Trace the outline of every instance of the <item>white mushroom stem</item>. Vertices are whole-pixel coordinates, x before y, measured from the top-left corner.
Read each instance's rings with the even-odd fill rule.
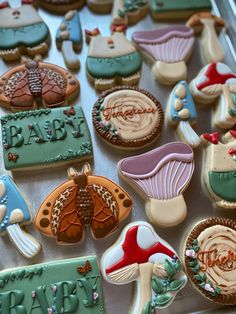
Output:
[[[190,121],[180,121],[177,127],[177,133],[181,140],[188,144],[193,148],[199,146],[201,142],[200,138],[196,132],[194,131],[189,122]]]
[[[70,69],[79,69],[80,67],[80,62],[75,52],[74,53],[73,45],[72,41],[68,40],[63,40],[61,50],[66,66]]]
[[[21,254],[27,258],[31,258],[35,256],[40,251],[41,247],[40,243],[37,240],[27,233],[20,228],[19,224],[13,224],[9,226],[6,229],[11,241],[20,252]]]
[[[219,41],[215,28],[215,23],[214,19],[206,19],[202,18],[201,21],[204,26],[201,37],[201,42],[204,55],[204,62],[209,63],[221,61],[224,59],[224,52],[222,47]]]
[[[152,70],[152,72],[155,78],[163,84],[168,85],[172,85],[179,81],[180,80],[185,80],[187,76],[187,68],[185,62],[186,61],[181,61],[173,63],[168,63],[160,61],[156,61],[153,65]]]

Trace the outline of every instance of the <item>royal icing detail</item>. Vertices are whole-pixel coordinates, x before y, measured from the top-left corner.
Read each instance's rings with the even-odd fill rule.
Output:
[[[28,61],[23,65],[17,66],[13,68],[0,77],[0,105],[14,111],[19,111],[33,109],[39,107],[56,107],[64,105],[73,100],[78,95],[79,89],[79,81],[71,74],[62,68],[52,64],[42,62]]]
[[[182,193],[187,187],[191,179],[194,168],[194,164],[193,160],[194,156],[191,147],[181,142],[172,142],[143,154],[122,159],[118,164],[118,169],[120,173],[132,186],[136,187],[138,192],[145,198],[145,205],[146,213],[150,221],[155,224],[160,226],[167,227],[179,224],[186,218],[187,208]]]
[[[74,69],[78,69],[80,67],[80,63],[78,58],[75,52],[77,52],[81,50],[83,40],[82,39],[82,32],[79,15],[77,11],[73,10],[68,12],[67,13],[64,18],[57,31],[56,37],[56,41],[57,47],[61,50],[66,64],[68,68]]]
[[[38,14],[35,8],[31,5],[22,3],[22,5],[16,9],[11,7],[7,5],[9,1],[6,1],[6,6],[3,6],[0,10],[0,36],[1,40],[0,45],[0,57],[7,61],[11,61],[15,60],[20,59],[22,53],[32,56],[46,53],[48,50],[48,46],[47,42],[49,41],[50,35],[49,29],[42,19]]]
[[[44,167],[49,166],[53,163],[60,165],[69,161],[83,159],[92,157],[92,145],[89,131],[83,111],[81,107],[77,106],[70,108],[66,108],[44,109],[20,112],[1,117],[4,163],[7,170],[18,170],[29,168]],[[13,159],[8,157],[13,155]]]
[[[202,137],[205,145],[204,160],[203,175],[204,181],[211,198],[215,202],[217,206],[224,208],[236,208],[236,193],[235,195],[236,187],[236,139],[234,131],[230,131],[224,135],[222,143],[219,139],[219,135],[217,131],[211,134],[203,134]]]
[[[28,258],[33,257],[39,253],[41,246],[33,237],[21,229],[21,226],[31,223],[31,217],[30,210],[25,200],[14,182],[10,176],[6,175],[2,175],[0,178],[0,235],[3,235],[7,232],[10,238],[13,243],[17,248],[22,255]]]
[[[196,133],[191,126],[197,119],[197,114],[194,102],[191,95],[188,85],[186,81],[180,81],[173,89],[170,96],[169,101],[169,106],[168,110],[170,123],[173,125],[177,126],[177,132],[180,138],[185,142],[193,147],[197,147],[200,143],[200,138]]]
[[[86,60],[86,67],[89,77],[97,90],[106,90],[116,85],[137,85],[139,81],[142,62],[140,54],[132,43],[128,41],[123,33],[116,32],[109,37],[102,36],[99,32],[87,32],[86,33],[88,39],[90,40],[88,56]]]
[[[0,273],[0,298],[1,300],[0,311],[5,314],[10,314],[14,312],[18,314],[23,313],[36,313],[43,314],[66,313],[103,314],[104,314],[102,285],[96,257],[92,256],[70,259],[66,259],[59,261],[18,268],[14,270],[5,270]],[[81,269],[89,264],[91,270],[87,273],[82,273],[77,269]]]
[[[151,225],[145,222],[140,221],[127,225],[121,234],[120,238],[104,254],[101,261],[101,268],[103,277],[110,283],[119,285],[136,281],[136,292],[132,309],[132,314],[145,314],[154,313],[156,308],[164,308],[170,305],[173,301],[178,291],[183,288],[186,283],[186,276],[181,270],[181,266],[179,258],[173,248],[166,242],[157,235]]]
[[[92,175],[91,169],[89,164],[85,164],[82,170],[79,174],[75,169],[71,168],[68,171],[68,180],[55,189],[43,202],[38,211],[35,221],[35,225],[38,230],[48,236],[55,237],[59,243],[75,243],[83,240],[84,228],[86,225],[90,226],[92,234],[95,239],[103,238],[116,230],[119,222],[128,216],[132,207],[132,201],[128,194],[119,186],[105,177],[96,176]]]
[[[99,135],[109,143],[122,149],[135,149],[151,143],[159,136],[163,124],[164,116],[160,103],[156,98],[146,91],[136,88],[123,87],[112,89],[104,93],[97,101],[94,106],[93,113],[93,123],[95,128]]]
[[[236,100],[235,96],[236,90],[236,75],[231,71],[229,67],[222,63],[212,63],[208,65],[203,68],[195,79],[191,82],[190,86],[193,97],[200,102],[206,103],[214,103],[216,99],[217,101],[216,107],[214,111],[214,115],[213,119],[216,126],[224,129],[228,129],[234,126],[236,122]]]
[[[152,59],[153,63],[152,71],[156,79],[163,83],[170,85],[182,79],[186,79],[187,73],[187,68],[185,62],[190,55],[193,47],[194,41],[193,32],[191,28],[181,25],[182,26],[177,25],[175,26],[171,26],[157,30],[151,31],[142,31],[134,32],[132,37],[133,41],[137,44],[141,51],[143,51]]]
[[[216,218],[212,218],[200,222],[193,230],[187,240],[187,244],[185,250],[185,262],[188,273],[195,286],[207,297],[219,303],[225,304],[235,304],[236,284],[235,286],[236,252],[236,231],[235,222],[229,219]]]

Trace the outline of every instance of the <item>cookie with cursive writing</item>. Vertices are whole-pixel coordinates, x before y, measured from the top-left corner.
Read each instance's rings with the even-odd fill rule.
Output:
[[[80,160],[88,159],[92,158],[92,143],[90,138],[90,134],[82,108],[77,105],[73,107],[63,107],[51,109],[44,109],[19,112],[1,117],[4,165],[7,170],[22,170],[39,168],[43,168],[51,166],[59,166],[62,164],[74,162]]]
[[[236,221],[224,218],[210,218],[199,222],[192,230],[188,236],[184,248],[184,262],[187,273],[192,283],[199,292],[212,301],[226,305],[236,305]]]
[[[100,137],[108,143],[117,148],[122,149],[127,149],[132,150],[144,147],[151,144],[159,137],[163,124],[164,116],[160,102],[152,95],[148,92],[144,90],[132,87],[117,87],[104,92],[98,99],[94,106],[92,114],[94,127]]]

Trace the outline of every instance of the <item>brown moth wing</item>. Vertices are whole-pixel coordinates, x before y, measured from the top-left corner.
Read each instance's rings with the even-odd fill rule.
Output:
[[[66,202],[63,207],[60,219],[60,222],[57,237],[58,242],[71,243],[75,243],[81,241],[83,236],[83,227],[78,216],[77,211],[77,198],[78,188],[76,185],[73,189],[72,193],[67,198]]]
[[[94,205],[94,213],[91,225],[93,236],[98,239],[105,237],[117,229],[118,225],[118,209],[115,200],[110,197],[110,199],[107,203],[106,199],[106,195],[104,198],[105,193],[112,196],[110,192],[106,189],[99,185],[94,188],[95,185],[87,186],[87,187],[93,199]],[[111,205],[113,205],[113,210],[111,209]]]
[[[112,181],[104,177],[100,176],[98,176],[88,175],[87,179],[88,181],[88,185],[95,184],[101,185],[109,190],[112,194],[116,201],[118,205],[119,212],[118,213],[118,220],[121,221],[125,219],[130,213],[132,209],[132,200],[127,192],[124,190],[118,185]]]

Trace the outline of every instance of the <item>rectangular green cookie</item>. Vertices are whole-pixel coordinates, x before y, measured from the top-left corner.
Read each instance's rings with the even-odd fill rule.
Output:
[[[58,166],[64,163],[92,158],[92,144],[88,127],[82,108],[78,106],[73,107],[67,107],[51,109],[44,109],[18,112],[1,117],[4,162],[6,170],[19,170],[39,168],[50,166]]]
[[[103,314],[104,310],[103,301],[102,284],[97,260],[95,256],[90,256],[86,257],[70,259],[59,261],[33,265],[0,272],[0,314],[57,314]]]
[[[211,1],[209,0],[152,0],[152,10],[156,12],[161,12],[181,10],[200,10],[198,9],[205,10],[210,10],[211,8]]]

